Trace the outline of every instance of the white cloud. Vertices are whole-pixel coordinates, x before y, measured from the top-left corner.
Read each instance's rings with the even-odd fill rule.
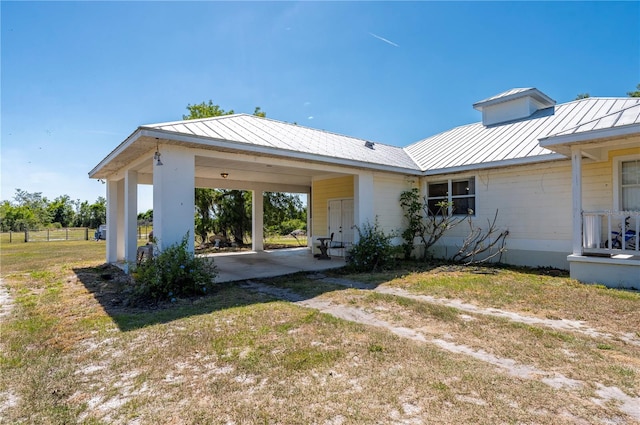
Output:
[[[373,37],[378,39],[395,47],[399,47],[399,45],[387,39],[370,32],[368,33]]]

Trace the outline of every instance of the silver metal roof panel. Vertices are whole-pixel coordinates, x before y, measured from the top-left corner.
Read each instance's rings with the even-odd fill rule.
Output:
[[[402,148],[274,120],[245,114],[143,125],[118,146],[90,172],[90,176],[100,176],[123,165],[125,161],[137,152],[131,145],[136,143],[138,136],[148,130],[175,134],[176,140],[187,137],[195,144],[207,145],[207,139],[218,144],[229,144],[229,148],[242,150],[243,143],[250,151],[252,146],[259,151],[285,156],[304,157],[308,159],[357,165],[368,164],[375,168],[430,175],[457,171],[558,159],[563,157],[545,147],[553,147],[554,151],[566,154],[553,146],[575,140],[587,140],[591,137],[610,137],[622,131],[626,134],[640,134],[640,98],[587,98],[539,110],[528,117],[509,122],[485,126],[481,123],[463,125],[427,138]],[[536,94],[537,89],[527,88],[507,91],[481,102],[500,102],[509,97]]]
[[[365,146],[368,141],[361,139],[251,115],[245,114],[235,114],[203,119],[144,125],[143,128],[151,128],[171,132],[243,143],[281,150],[306,153],[351,160],[361,162],[417,170],[417,166],[408,154],[401,148],[380,143],[372,142],[372,148]]]
[[[404,149],[418,165],[423,172],[440,170],[445,173],[449,169],[492,163],[494,167],[497,163],[539,157],[542,161],[552,157],[553,152],[539,145],[539,140],[553,136],[640,123],[640,98],[585,98],[538,111],[530,117],[503,124],[488,126],[477,123],[461,126],[422,140],[408,146]],[[526,89],[520,89],[516,94],[522,94]],[[511,91],[504,93],[511,95]]]

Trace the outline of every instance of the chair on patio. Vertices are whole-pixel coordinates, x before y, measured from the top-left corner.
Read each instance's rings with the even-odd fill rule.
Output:
[[[345,244],[341,241],[334,241],[333,238],[334,234],[332,232],[331,237],[328,246],[329,251],[333,249],[344,249],[346,248]]]
[[[331,233],[330,238],[324,237],[318,237],[317,239],[319,243],[317,246],[321,253],[314,256],[318,259],[328,259],[332,258],[328,255],[328,251],[333,241],[334,233]]]

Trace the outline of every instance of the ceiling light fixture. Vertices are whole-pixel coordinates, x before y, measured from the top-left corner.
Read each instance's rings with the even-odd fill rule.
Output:
[[[225,172],[223,172],[220,174],[223,179],[226,179],[229,175],[229,173]]]
[[[154,155],[154,160],[156,160],[156,165],[158,166],[162,166],[163,164],[160,159],[161,155],[157,150]]]
[[[156,166],[162,166],[163,164],[160,158],[161,156],[160,152],[159,151],[159,147],[158,142],[157,141],[156,152],[154,154],[154,159],[156,162]],[[155,140],[158,141],[158,138]]]

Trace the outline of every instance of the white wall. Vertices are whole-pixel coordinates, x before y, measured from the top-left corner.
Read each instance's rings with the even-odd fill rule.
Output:
[[[484,170],[474,173],[429,177],[426,181],[440,181],[444,178],[457,178],[476,176],[476,216],[472,218],[474,225],[486,228],[498,209],[497,227],[510,230],[506,242],[507,252],[502,256],[502,261],[510,264],[534,266],[550,266],[568,269],[567,255],[571,253],[572,226],[571,165],[569,160],[541,164]],[[437,253],[449,256],[467,233],[468,227],[464,222],[448,233],[446,237],[441,239]]]
[[[524,97],[519,99],[515,99],[510,101],[493,105],[486,107],[482,110],[483,118],[483,124],[487,126],[490,125],[510,121],[515,119],[524,118],[529,116],[536,111],[537,105],[528,97]]]
[[[419,177],[408,178],[402,175],[381,173],[374,174],[374,186],[375,190],[374,197],[374,213],[378,220],[378,222],[385,234],[395,233],[399,235],[406,226],[403,216],[404,212],[400,204],[399,199],[401,192],[411,189],[413,183],[417,184]],[[402,244],[402,238],[398,236],[393,242],[397,244]]]

